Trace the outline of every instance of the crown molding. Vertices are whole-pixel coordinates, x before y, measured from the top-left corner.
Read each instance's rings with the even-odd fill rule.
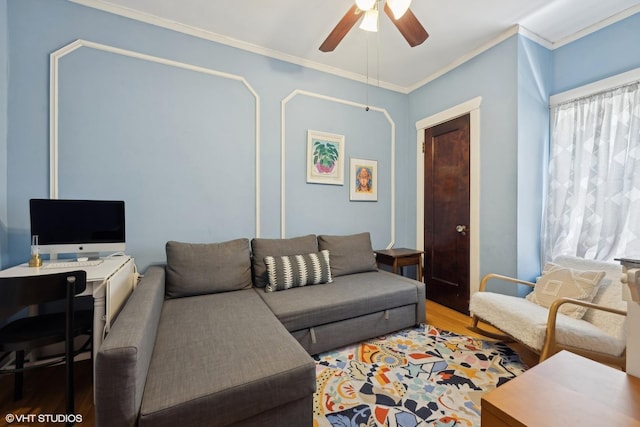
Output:
[[[73,3],[92,8],[152,25],[236,48],[242,50],[323,72],[378,87],[401,93],[408,93],[405,87],[384,81],[376,81],[375,86],[367,76],[327,65],[246,42],[233,38],[156,16],[151,14],[145,13],[101,0],[67,0]]]
[[[498,44],[512,36],[518,33],[518,26],[513,26],[513,27],[475,49],[460,57],[436,72],[417,82],[408,88],[408,92],[411,92],[425,85],[449,72]]]
[[[474,58],[514,35],[519,34],[524,36],[550,50],[561,47],[626,18],[640,12],[640,5],[632,7],[622,12],[588,27],[556,42],[551,42],[522,26],[517,24],[511,27],[496,37],[464,55],[437,71],[409,86],[404,86],[377,80],[375,85],[364,75],[348,71],[270,49],[211,32],[122,6],[111,3],[105,0],[66,0],[71,2],[167,29],[218,43],[290,63],[396,92],[408,94]]]
[[[640,12],[640,5],[636,5],[608,18],[601,21],[571,35],[553,43],[553,49],[556,49],[579,39],[597,31],[629,17]]]

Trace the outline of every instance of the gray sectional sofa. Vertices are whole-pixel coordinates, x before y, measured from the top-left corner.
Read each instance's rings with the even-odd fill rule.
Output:
[[[95,362],[95,396],[97,426],[313,426],[313,395],[316,386],[314,362],[311,355],[425,322],[425,288],[423,283],[377,269],[369,233],[348,236],[305,236],[289,239],[243,239],[214,244],[167,243],[167,265],[149,267],[112,327],[97,354]]]

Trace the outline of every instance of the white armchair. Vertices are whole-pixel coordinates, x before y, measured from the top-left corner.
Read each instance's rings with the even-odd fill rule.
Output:
[[[482,279],[479,292],[472,295],[470,302],[470,311],[472,315],[472,323],[468,328],[484,335],[499,339],[512,338],[538,353],[541,361],[564,349],[606,364],[617,366],[624,370],[626,366],[626,303],[622,298],[622,284],[620,280],[622,269],[619,264],[597,261],[590,261],[575,257],[563,256],[557,258],[554,263],[571,269],[604,271],[605,275],[592,301],[590,302],[564,297],[556,300],[547,308],[523,298],[485,291],[488,281],[497,280],[534,287],[534,283],[495,274],[489,274]],[[586,308],[584,316],[580,319],[573,318],[559,312],[562,305],[571,303]],[[507,335],[495,334],[479,326],[480,322],[491,324]]]

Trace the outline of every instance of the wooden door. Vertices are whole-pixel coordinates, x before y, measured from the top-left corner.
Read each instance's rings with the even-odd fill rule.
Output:
[[[463,116],[425,130],[424,219],[424,246],[425,256],[424,275],[427,291],[427,298],[463,313],[468,313],[468,307],[470,294],[469,281],[469,232],[475,232],[469,229],[470,207],[469,195],[470,177],[469,167],[470,157],[470,115]]]

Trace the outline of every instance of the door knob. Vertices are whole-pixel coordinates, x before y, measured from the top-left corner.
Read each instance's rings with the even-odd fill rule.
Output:
[[[467,227],[464,225],[457,225],[456,227],[456,231],[461,234],[464,235],[466,235]]]

